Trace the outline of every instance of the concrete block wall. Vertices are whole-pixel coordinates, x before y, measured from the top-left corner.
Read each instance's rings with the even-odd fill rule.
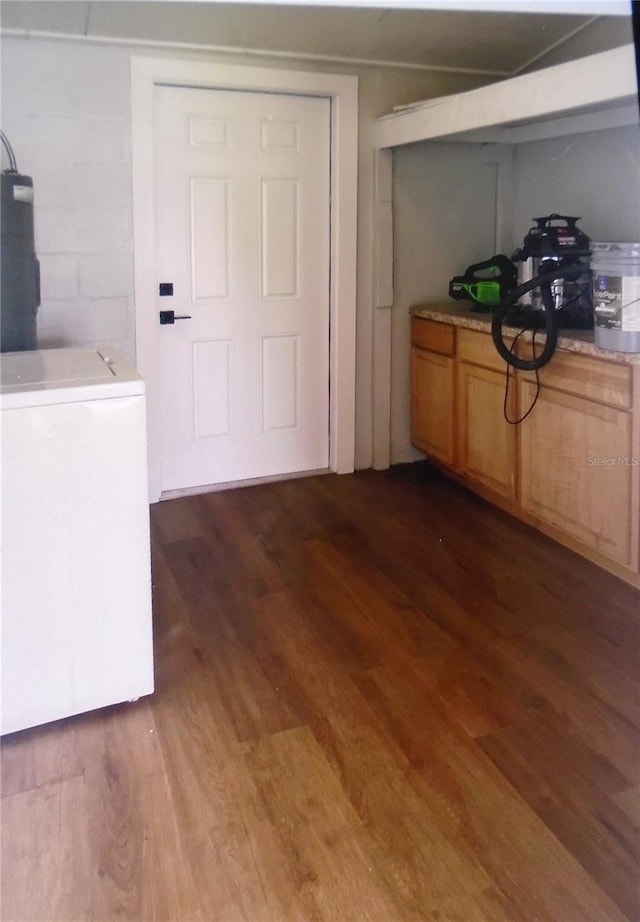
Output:
[[[108,47],[94,49],[100,67],[87,71],[85,50],[71,44],[3,41],[2,124],[15,151],[20,171],[34,178],[36,251],[41,265],[41,305],[38,317],[39,345],[44,348],[68,345],[90,345],[107,342],[124,352],[131,360],[135,358],[129,82],[128,65]]]

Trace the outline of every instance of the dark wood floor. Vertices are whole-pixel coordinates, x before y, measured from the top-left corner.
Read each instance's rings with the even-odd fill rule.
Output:
[[[157,685],[154,697],[5,738],[2,763],[2,920],[96,920],[243,922],[627,922],[639,920],[639,595],[631,588],[477,499],[421,464],[388,471],[318,477],[166,502],[152,508]]]

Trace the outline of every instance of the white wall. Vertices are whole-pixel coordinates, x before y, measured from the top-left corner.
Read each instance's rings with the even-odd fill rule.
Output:
[[[593,240],[640,241],[640,128],[636,125],[518,145],[515,147],[513,165],[514,186],[512,223],[515,236],[514,245],[520,245],[535,216],[557,213],[581,216],[579,227]]]
[[[518,145],[514,147],[458,143],[427,142],[394,149],[394,302],[392,320],[391,463],[424,457],[410,445],[409,406],[409,377],[410,307],[417,303],[455,303],[448,298],[448,281],[453,275],[462,273],[467,266],[502,251],[510,256],[532,225],[532,217],[554,212],[581,216],[580,226],[592,240],[640,241],[640,128],[631,126]],[[496,201],[500,202],[492,160],[503,160],[508,192],[504,198],[500,232],[496,230]]]
[[[360,79],[360,131],[359,178],[356,424],[356,467],[369,467],[371,462],[372,316],[372,201],[373,151],[370,141],[371,119],[390,110],[394,105],[471,88],[484,82],[476,78],[401,69],[351,68],[314,62],[191,52],[134,45],[2,36],[2,124],[15,150],[20,170],[34,178],[36,242],[42,269],[42,304],[39,315],[39,331],[41,346],[88,344],[107,341],[135,359],[131,171],[130,56],[144,54],[264,66],[357,74]]]
[[[391,423],[391,461],[396,463],[414,460],[424,456],[410,445],[409,405],[410,307],[419,303],[448,303],[448,280],[464,271],[468,265],[488,258],[496,253],[498,165],[503,156],[502,150],[494,145],[433,142],[424,142],[396,148],[393,153],[394,263],[394,302],[392,314]]]

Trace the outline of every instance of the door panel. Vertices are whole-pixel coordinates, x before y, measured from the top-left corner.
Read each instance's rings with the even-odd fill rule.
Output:
[[[173,297],[159,297],[157,307],[188,318],[160,328],[161,367],[162,490],[169,490],[325,468],[329,465],[329,266],[330,103],[328,99],[157,86],[155,107],[156,155],[155,169],[158,282],[173,282]]]
[[[230,340],[215,340],[213,341],[201,341],[193,343],[193,395],[194,417],[194,438],[202,438],[229,434],[229,364]]]
[[[459,467],[464,474],[483,483],[497,493],[511,500],[516,499],[516,435],[514,427],[505,420],[503,412],[505,393],[505,374],[466,363],[461,361],[458,366],[458,411]],[[509,392],[507,409],[511,419],[515,414],[515,387],[511,386]]]
[[[300,201],[299,182],[295,179],[262,179],[261,237],[262,297],[268,299],[285,297],[292,298],[300,298],[299,272],[300,268],[299,261],[300,241],[299,232],[300,222],[299,205]]]
[[[190,236],[191,258],[191,296],[193,301],[212,298],[227,298],[229,294],[229,259],[230,255],[229,236],[229,181],[221,179],[192,179],[190,183],[190,207],[191,221]]]
[[[296,427],[299,421],[299,337],[294,335],[264,337],[262,342],[263,350],[262,364],[263,374],[262,388],[263,400],[263,431],[267,432]]]
[[[453,465],[455,460],[454,433],[455,406],[454,402],[455,368],[453,358],[413,347],[411,351],[411,424],[413,444],[435,458],[449,465]]]
[[[542,386],[534,411],[520,428],[521,499],[523,508],[611,559],[624,565],[629,565],[638,527],[632,516],[633,453],[632,418],[630,413],[547,388]],[[535,384],[522,382],[520,390],[520,409],[529,407],[535,395]]]

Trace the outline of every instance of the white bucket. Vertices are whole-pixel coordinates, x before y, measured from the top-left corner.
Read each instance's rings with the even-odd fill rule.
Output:
[[[640,242],[627,243],[619,242],[592,243],[593,298],[595,321],[595,342],[600,348],[624,352],[640,352]]]

